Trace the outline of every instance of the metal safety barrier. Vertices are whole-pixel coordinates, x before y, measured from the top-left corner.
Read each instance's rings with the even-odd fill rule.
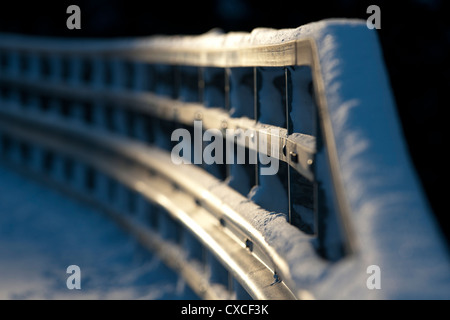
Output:
[[[199,36],[180,36],[109,40],[68,40],[0,34],[0,152],[3,162],[102,209],[181,275],[200,297],[208,299],[244,299],[375,298],[428,296],[449,297],[448,254],[407,159],[397,121],[375,33],[365,28],[365,22],[348,20],[330,20],[287,30],[256,29],[251,33],[222,34],[215,31]],[[380,266],[383,279],[396,279],[390,285],[384,281],[382,289],[368,285],[368,266]],[[192,139],[177,157],[173,155],[180,141],[175,132],[187,132]],[[384,179],[382,171],[398,168],[400,186]],[[430,259],[436,268],[433,273],[420,257],[427,251],[426,245],[434,247]],[[410,240],[408,232],[419,227],[427,236],[419,243]],[[379,134],[386,134],[394,142],[379,149]],[[412,289],[408,281],[411,274],[421,274]],[[373,127],[384,130],[379,123],[391,125],[384,132],[370,131]],[[215,161],[208,163],[203,156],[209,151]],[[370,124],[366,120],[367,114],[378,116]],[[392,192],[408,194],[393,200]],[[371,106],[378,95],[378,110]],[[276,164],[275,172],[267,174],[272,164]],[[367,76],[377,79],[364,85]],[[363,166],[370,171],[357,171]],[[373,185],[373,176],[380,180]]]

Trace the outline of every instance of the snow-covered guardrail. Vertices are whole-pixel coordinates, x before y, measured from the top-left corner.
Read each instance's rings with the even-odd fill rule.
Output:
[[[199,295],[205,298],[251,297],[260,299],[317,298],[450,298],[450,280],[448,251],[416,177],[406,149],[375,30],[368,30],[364,20],[323,20],[294,29],[276,30],[259,28],[250,33],[222,33],[213,31],[201,36],[156,36],[138,39],[70,40],[0,34],[0,150],[3,159],[96,205],[101,206],[182,275]]]

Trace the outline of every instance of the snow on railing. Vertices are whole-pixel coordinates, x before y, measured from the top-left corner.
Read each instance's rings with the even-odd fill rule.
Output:
[[[210,210],[225,210],[218,217],[222,226],[231,230],[238,239],[243,236],[243,245],[282,279],[297,298],[385,298],[450,297],[448,252],[412,167],[404,142],[375,30],[368,30],[364,20],[322,20],[294,29],[277,30],[260,28],[250,33],[221,33],[216,30],[200,36],[157,36],[141,39],[97,40],[72,40],[30,37],[18,35],[0,35],[0,88],[2,105],[0,118],[18,106],[38,116],[133,139],[172,154],[171,161],[193,163],[216,178],[207,191],[215,195],[208,198],[197,195],[197,203]],[[173,167],[164,173],[185,190],[194,185],[201,190],[193,175],[190,181],[177,178]],[[381,278],[372,278],[369,272],[375,265],[381,273]],[[374,279],[381,282],[381,287],[368,285]],[[233,213],[225,214],[228,205]]]

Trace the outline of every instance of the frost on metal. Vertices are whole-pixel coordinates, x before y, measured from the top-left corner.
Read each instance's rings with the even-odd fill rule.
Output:
[[[174,51],[197,52],[204,49],[210,52],[276,45],[304,39],[312,39],[317,55],[318,68],[311,72],[318,72],[323,82],[327,114],[329,118],[345,195],[350,207],[350,221],[356,246],[355,252],[333,263],[318,256],[315,238],[302,232],[287,222],[284,214],[263,209],[226,185],[185,168],[190,180],[207,188],[242,217],[273,250],[274,257],[282,266],[279,275],[295,292],[299,298],[381,298],[385,299],[432,298],[450,299],[450,265],[447,247],[428,204],[409,158],[375,30],[368,30],[365,21],[340,19],[322,21],[291,29],[278,30],[259,28],[249,33],[236,32],[225,34],[215,30],[200,36],[156,36],[143,39],[133,39],[69,42],[39,38],[31,39],[8,35],[0,35],[0,47],[24,47],[35,46],[47,51],[94,52],[105,53],[109,51],[134,49],[141,54],[147,52],[170,52]],[[314,118],[313,102],[296,97],[300,104],[292,109],[293,129],[292,139],[308,139],[299,133],[310,134],[313,130],[306,118]],[[381,273],[381,289],[369,289],[366,284],[367,268],[372,265],[380,266]],[[284,195],[275,195],[257,200],[267,208],[279,208]],[[315,159],[316,172],[329,179],[325,160]],[[280,126],[285,119],[267,110],[266,116]],[[295,73],[304,90],[309,80],[306,74]],[[247,115],[253,110],[233,109],[239,117]],[[164,138],[157,136],[157,142],[164,145]],[[266,185],[276,183],[268,176]],[[325,204],[332,208],[333,200]],[[301,212],[310,218],[309,212]]]
[[[257,29],[248,34],[242,33],[218,34],[214,32],[199,37],[167,38],[153,39],[155,43],[166,45],[227,48],[244,46],[276,44],[306,38],[314,39],[317,49],[328,109],[335,141],[345,192],[351,208],[351,221],[356,238],[357,252],[335,263],[329,263],[317,257],[313,244],[314,240],[307,237],[286,222],[284,217],[273,212],[267,212],[248,207],[249,203],[236,200],[240,211],[263,235],[266,240],[287,262],[292,281],[299,290],[299,297],[306,290],[318,298],[450,298],[450,266],[447,248],[414,171],[406,147],[375,30],[368,30],[364,21],[344,20],[327,20],[287,30]],[[374,264],[380,266],[382,286],[380,290],[369,290],[366,285],[367,267]],[[264,202],[279,201],[279,197],[275,196]],[[225,194],[226,201],[233,203],[232,199]]]

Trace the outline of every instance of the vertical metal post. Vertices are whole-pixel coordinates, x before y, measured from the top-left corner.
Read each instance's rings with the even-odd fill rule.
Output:
[[[94,88],[100,88],[104,86],[105,79],[104,74],[105,76],[105,60],[101,58],[103,57],[97,56],[95,56],[92,61],[92,69],[93,67],[92,74],[92,84]]]
[[[172,66],[173,70],[173,87],[172,98],[175,99],[179,98],[180,96],[180,92],[182,83],[181,76],[181,66],[175,65]]]
[[[258,99],[257,78],[257,67],[253,67],[253,82],[254,106],[254,113],[255,125],[258,121],[258,116],[259,118],[258,109]],[[259,184],[259,166],[258,161],[256,161],[255,168],[255,185],[258,186]],[[259,137],[257,134],[256,139],[256,144],[258,147],[259,141]],[[256,154],[257,160],[258,158],[258,148],[257,146]]]
[[[8,63],[9,67],[8,71],[10,75],[15,76],[19,75],[20,71],[20,61],[19,53],[15,51],[10,51],[8,57]]]
[[[204,81],[204,67],[199,67],[198,70],[198,90],[199,102],[202,103],[204,102],[204,88],[205,84]]]
[[[125,73],[124,61],[119,58],[115,57],[110,61],[112,73],[112,87],[116,89],[122,89],[125,85],[125,81],[124,81],[126,76]]]
[[[287,158],[287,182],[288,204],[288,216],[287,218],[288,222],[292,224],[292,206],[291,183],[291,171],[290,160],[290,156],[287,151],[285,155]],[[289,86],[288,79],[288,72],[287,67],[284,67],[285,92],[285,113],[286,123],[287,135],[291,134],[291,130],[289,120],[289,113],[288,84]],[[283,148],[284,151],[287,148]]]
[[[230,68],[225,68],[224,77],[224,101],[225,105],[224,106],[225,110],[230,111],[230,75],[231,71]],[[229,164],[224,158],[225,171],[226,171],[225,175],[225,179],[229,178],[231,174],[231,164]],[[226,141],[224,141],[223,148],[223,155],[227,154],[226,153]],[[224,133],[226,130],[226,123],[223,128],[222,128]]]
[[[49,65],[50,73],[50,78],[49,76],[50,81],[57,82],[61,81],[63,77],[62,66],[63,60],[62,62],[62,57],[56,54],[51,54],[46,57],[45,56],[41,58],[41,64],[43,64],[45,60],[47,60]],[[42,78],[43,69],[43,66],[41,66],[39,72]]]
[[[73,57],[69,57],[69,77],[68,82],[72,85],[79,85],[81,81],[81,70],[83,66],[83,64],[80,58],[75,56],[71,56]]]
[[[29,64],[28,75],[31,79],[35,79],[39,78],[40,74],[40,58],[38,54],[34,53],[32,54],[30,53],[27,58],[28,60],[29,58]]]
[[[225,68],[224,77],[224,106],[225,110],[229,111],[230,109],[230,99],[229,95],[230,91],[230,68]]]

